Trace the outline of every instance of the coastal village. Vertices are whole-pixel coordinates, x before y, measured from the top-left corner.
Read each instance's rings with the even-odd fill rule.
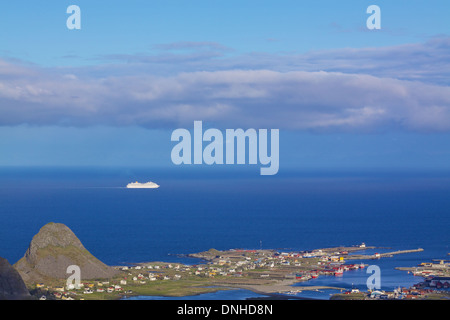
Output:
[[[391,292],[376,290],[364,292],[354,288],[349,289],[319,286],[300,286],[303,282],[320,277],[342,276],[346,272],[368,267],[361,260],[378,259],[404,253],[421,251],[422,249],[399,251],[381,254],[377,253],[366,255],[360,254],[361,250],[374,249],[361,244],[356,246],[319,249],[307,251],[250,250],[234,249],[223,251],[213,250],[187,255],[190,257],[203,259],[205,263],[193,265],[160,262],[142,263],[131,266],[119,266],[113,267],[120,271],[119,275],[109,280],[83,281],[79,285],[75,284],[46,285],[45,283],[37,283],[32,293],[41,300],[52,299],[72,300],[105,299],[119,299],[125,297],[144,295],[167,296],[184,296],[238,288],[250,290],[256,293],[273,297],[290,299],[297,296],[301,297],[301,292],[307,290],[335,289],[341,291],[330,299],[439,299],[450,298],[448,289],[450,282],[450,263],[445,260],[423,263],[419,266],[410,268],[397,268],[421,277],[425,280],[410,288],[398,288]]]

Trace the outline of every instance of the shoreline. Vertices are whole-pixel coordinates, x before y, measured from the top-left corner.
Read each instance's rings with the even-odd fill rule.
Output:
[[[118,300],[136,297],[160,297],[165,299],[194,296],[228,290],[245,290],[264,297],[247,297],[251,299],[261,299],[330,300],[332,296],[318,290],[331,290],[340,292],[332,295],[344,296],[342,291],[350,291],[348,286],[344,287],[337,285],[327,285],[327,283],[340,283],[334,280],[347,271],[362,270],[368,264],[347,262],[354,260],[368,260],[373,259],[375,255],[369,255],[359,254],[359,251],[381,248],[360,246],[326,248],[304,251],[281,252],[273,249],[233,249],[221,251],[213,249],[206,251],[182,256],[199,259],[200,263],[190,265],[176,262],[142,262],[126,266],[113,266],[121,272],[119,276],[107,282],[94,281],[83,283],[93,290],[89,292],[72,292],[77,298],[93,300],[100,299]],[[376,259],[385,259],[400,254],[420,252],[424,250],[420,248],[409,250],[399,250],[376,255]],[[326,280],[320,285],[301,285],[317,277],[330,278],[330,282]],[[319,292],[323,293],[328,298],[302,296],[302,292],[308,293]],[[107,288],[113,290],[106,293]]]
[[[327,286],[292,286],[299,281],[287,280],[282,283],[278,283],[273,285],[251,285],[237,286],[232,288],[248,290],[258,294],[264,295],[270,297],[281,297],[286,299],[307,300],[321,300],[319,299],[309,298],[296,295],[286,295],[286,293],[294,290],[300,293],[304,291],[330,290],[345,290],[345,288]]]

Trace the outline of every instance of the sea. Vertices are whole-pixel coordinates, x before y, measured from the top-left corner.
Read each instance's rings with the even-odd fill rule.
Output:
[[[364,242],[368,246],[376,246],[378,252],[424,248],[422,252],[403,254],[377,260],[355,261],[380,266],[382,291],[411,286],[423,279],[394,268],[416,266],[422,262],[449,258],[450,194],[450,172],[433,170],[379,169],[313,169],[301,171],[283,171],[274,176],[261,176],[258,171],[244,167],[217,169],[206,167],[187,168],[174,166],[163,168],[85,167],[0,167],[0,255],[13,264],[23,256],[33,236],[48,222],[64,223],[73,231],[92,254],[108,265],[130,265],[141,262],[160,261],[196,264],[202,262],[185,255],[215,248],[221,250],[236,248],[253,249],[276,249],[280,251],[310,250],[329,247],[358,245]],[[367,289],[368,272],[364,269],[345,272],[341,277],[323,276],[298,285]],[[193,299],[221,299],[238,300],[261,296],[246,290],[230,290],[225,292],[189,297]],[[301,298],[328,299],[334,290],[319,290],[297,293]],[[160,185],[159,189],[127,189],[125,185],[135,181],[143,182],[152,181]],[[138,299],[169,299],[162,297],[138,297]]]

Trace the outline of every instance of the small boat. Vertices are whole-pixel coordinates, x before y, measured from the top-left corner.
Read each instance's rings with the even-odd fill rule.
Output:
[[[343,269],[339,268],[339,269],[335,271],[334,275],[336,276],[343,275]]]
[[[295,295],[303,291],[299,290],[290,290],[292,291],[283,292],[286,294],[291,295]]]

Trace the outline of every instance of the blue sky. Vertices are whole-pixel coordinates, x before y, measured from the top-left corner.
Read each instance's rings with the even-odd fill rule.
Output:
[[[21,0],[0,3],[0,165],[71,165],[170,166],[171,131],[180,127],[191,128],[194,120],[201,120],[212,128],[280,128],[280,168],[343,167],[450,168],[450,25],[448,21],[449,1],[249,1],[73,1],[51,0],[39,2]],[[81,30],[67,30],[67,7],[73,3],[81,7]],[[367,7],[376,3],[381,9],[381,30],[366,29]]]
[[[78,1],[51,0],[40,2],[18,0],[0,4],[2,51],[14,57],[46,65],[93,64],[100,62],[91,60],[107,54],[134,54],[151,52],[156,45],[183,42],[215,42],[232,49],[234,54],[248,52],[307,52],[313,50],[351,47],[356,48],[375,46],[385,46],[422,41],[430,37],[449,33],[448,12],[449,4],[445,0],[428,2],[415,0],[381,1],[350,0],[346,1],[300,1],[296,0],[266,1],[245,0],[241,1],[196,0],[192,1],[127,1],[126,5],[121,1]],[[367,17],[365,10],[370,4],[378,4],[382,10],[382,31],[370,33],[364,30]],[[65,27],[67,7],[72,4],[79,5],[82,11],[82,31],[72,32]]]

